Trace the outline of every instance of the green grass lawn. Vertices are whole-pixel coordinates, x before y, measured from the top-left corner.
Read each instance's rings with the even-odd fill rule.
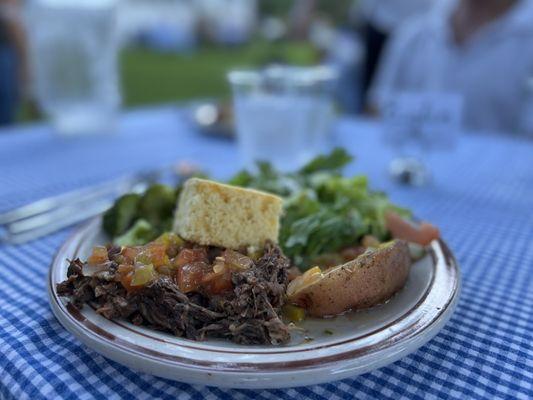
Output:
[[[202,97],[226,97],[229,93],[229,86],[226,80],[226,74],[230,69],[242,67],[257,67],[273,61],[285,62],[290,64],[303,65],[313,63],[319,59],[317,53],[309,44],[301,43],[277,43],[253,42],[252,44],[237,48],[205,47],[187,55],[158,53],[142,48],[133,48],[124,50],[121,59],[121,69],[123,101],[125,107],[185,100]]]
[[[120,63],[121,87],[123,95],[123,107],[127,108],[161,103],[176,102],[205,97],[225,97],[229,95],[229,85],[226,80],[226,74],[231,69],[241,67],[258,67],[267,63],[276,61],[298,65],[311,64],[318,61],[318,52],[308,43],[293,43],[289,42],[269,43],[261,41],[255,41],[247,45],[231,48],[226,47],[204,46],[189,54],[160,53],[144,48],[127,48],[121,52]],[[19,114],[19,122],[31,121],[41,119],[38,111],[26,104],[22,104]]]

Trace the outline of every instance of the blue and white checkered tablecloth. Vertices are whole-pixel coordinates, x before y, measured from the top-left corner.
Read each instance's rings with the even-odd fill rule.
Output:
[[[19,246],[0,246],[0,398],[12,399],[93,398],[144,398],[183,399],[220,398],[255,399],[388,398],[392,399],[473,398],[533,398],[533,144],[509,138],[475,135],[464,137],[454,153],[436,153],[431,160],[435,178],[432,186],[416,189],[397,186],[389,181],[385,171],[390,152],[379,139],[378,127],[371,122],[342,120],[337,128],[337,140],[359,157],[346,173],[362,172],[368,174],[374,187],[387,191],[395,201],[416,210],[417,215],[438,225],[461,265],[464,282],[462,296],[453,318],[436,337],[418,351],[391,365],[355,378],[323,385],[285,390],[232,390],[187,385],[136,372],[109,360],[81,344],[56,321],[49,308],[45,288],[45,278],[51,258],[72,230],[68,229],[31,243]],[[238,155],[232,142],[198,136],[189,129],[176,111],[168,107],[134,112],[124,118],[116,136],[64,139],[54,136],[47,126],[30,126],[0,132],[0,212],[42,197],[107,179],[131,171],[165,165],[179,159],[191,160],[203,166],[215,177],[226,178],[238,168]]]

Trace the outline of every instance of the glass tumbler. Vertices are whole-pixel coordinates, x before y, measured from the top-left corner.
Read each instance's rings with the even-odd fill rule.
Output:
[[[461,96],[455,93],[437,92],[396,92],[383,101],[381,107],[383,122],[383,140],[396,151],[396,156],[389,165],[389,171],[393,179],[405,184],[415,186],[422,186],[427,184],[431,177],[431,172],[427,165],[431,154],[439,150],[450,151],[455,147],[462,129],[463,100]]]
[[[253,169],[257,161],[269,161],[277,168],[283,171],[293,170],[301,166],[316,155],[327,150],[330,145],[331,125],[334,116],[332,93],[337,74],[334,70],[326,66],[300,67],[275,66],[261,70],[231,71],[228,77],[233,89],[233,99],[237,136],[242,157],[246,168]]]
[[[113,130],[114,124],[120,101],[117,66],[118,41],[117,22],[117,0],[36,0],[28,3],[26,11],[26,19],[30,53],[36,99],[44,112],[50,117],[58,132],[67,135],[73,135],[85,133],[106,133]]]

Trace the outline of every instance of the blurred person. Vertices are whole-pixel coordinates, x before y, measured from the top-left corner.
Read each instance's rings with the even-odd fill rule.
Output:
[[[412,17],[429,11],[435,0],[360,0],[355,3],[354,9],[351,12],[355,19],[362,20],[362,35],[364,39],[365,54],[361,98],[365,98],[372,81],[381,57],[383,49],[390,35],[394,33],[403,23]]]
[[[27,85],[28,79],[28,74],[26,45],[24,33],[20,21],[20,5],[18,0],[0,0],[0,125],[6,125],[14,122],[18,109],[22,93]]]
[[[396,93],[453,93],[464,103],[463,122],[466,129],[497,132],[526,132],[533,134],[531,113],[533,112],[531,80],[533,76],[533,0],[446,0],[438,3],[431,12],[412,21],[397,32],[388,47],[370,94],[370,106],[379,108],[380,103]]]
[[[342,29],[346,28],[350,22],[350,12],[352,0],[293,0],[289,13],[289,33],[291,38],[297,40],[307,40],[313,28],[313,25],[318,21],[324,20],[336,25]]]
[[[217,43],[227,45],[239,45],[248,42],[251,38],[257,26],[258,13],[257,0],[196,0],[195,3],[208,36]]]
[[[316,11],[316,0],[294,0],[289,15],[290,35],[292,39],[299,40],[304,40],[307,38],[311,24],[314,18]]]

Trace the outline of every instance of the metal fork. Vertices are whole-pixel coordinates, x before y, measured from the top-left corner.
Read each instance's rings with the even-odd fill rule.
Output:
[[[0,215],[0,225],[4,229],[0,234],[0,242],[15,244],[25,243],[82,221],[99,214],[110,208],[116,198],[128,192],[143,192],[149,184],[155,182],[160,176],[163,171],[150,171],[150,172],[131,175],[108,182],[72,191],[55,196],[48,197],[7,212]]]
[[[170,180],[177,184],[197,174],[204,173],[198,166],[183,159],[180,163],[167,166],[160,169],[128,175],[111,181],[75,190],[62,194],[45,198],[9,211],[0,214],[0,243],[19,244],[34,240],[102,213],[111,207],[116,199],[121,195],[129,192],[140,193],[144,192],[150,184],[162,179],[165,175],[170,173]]]

